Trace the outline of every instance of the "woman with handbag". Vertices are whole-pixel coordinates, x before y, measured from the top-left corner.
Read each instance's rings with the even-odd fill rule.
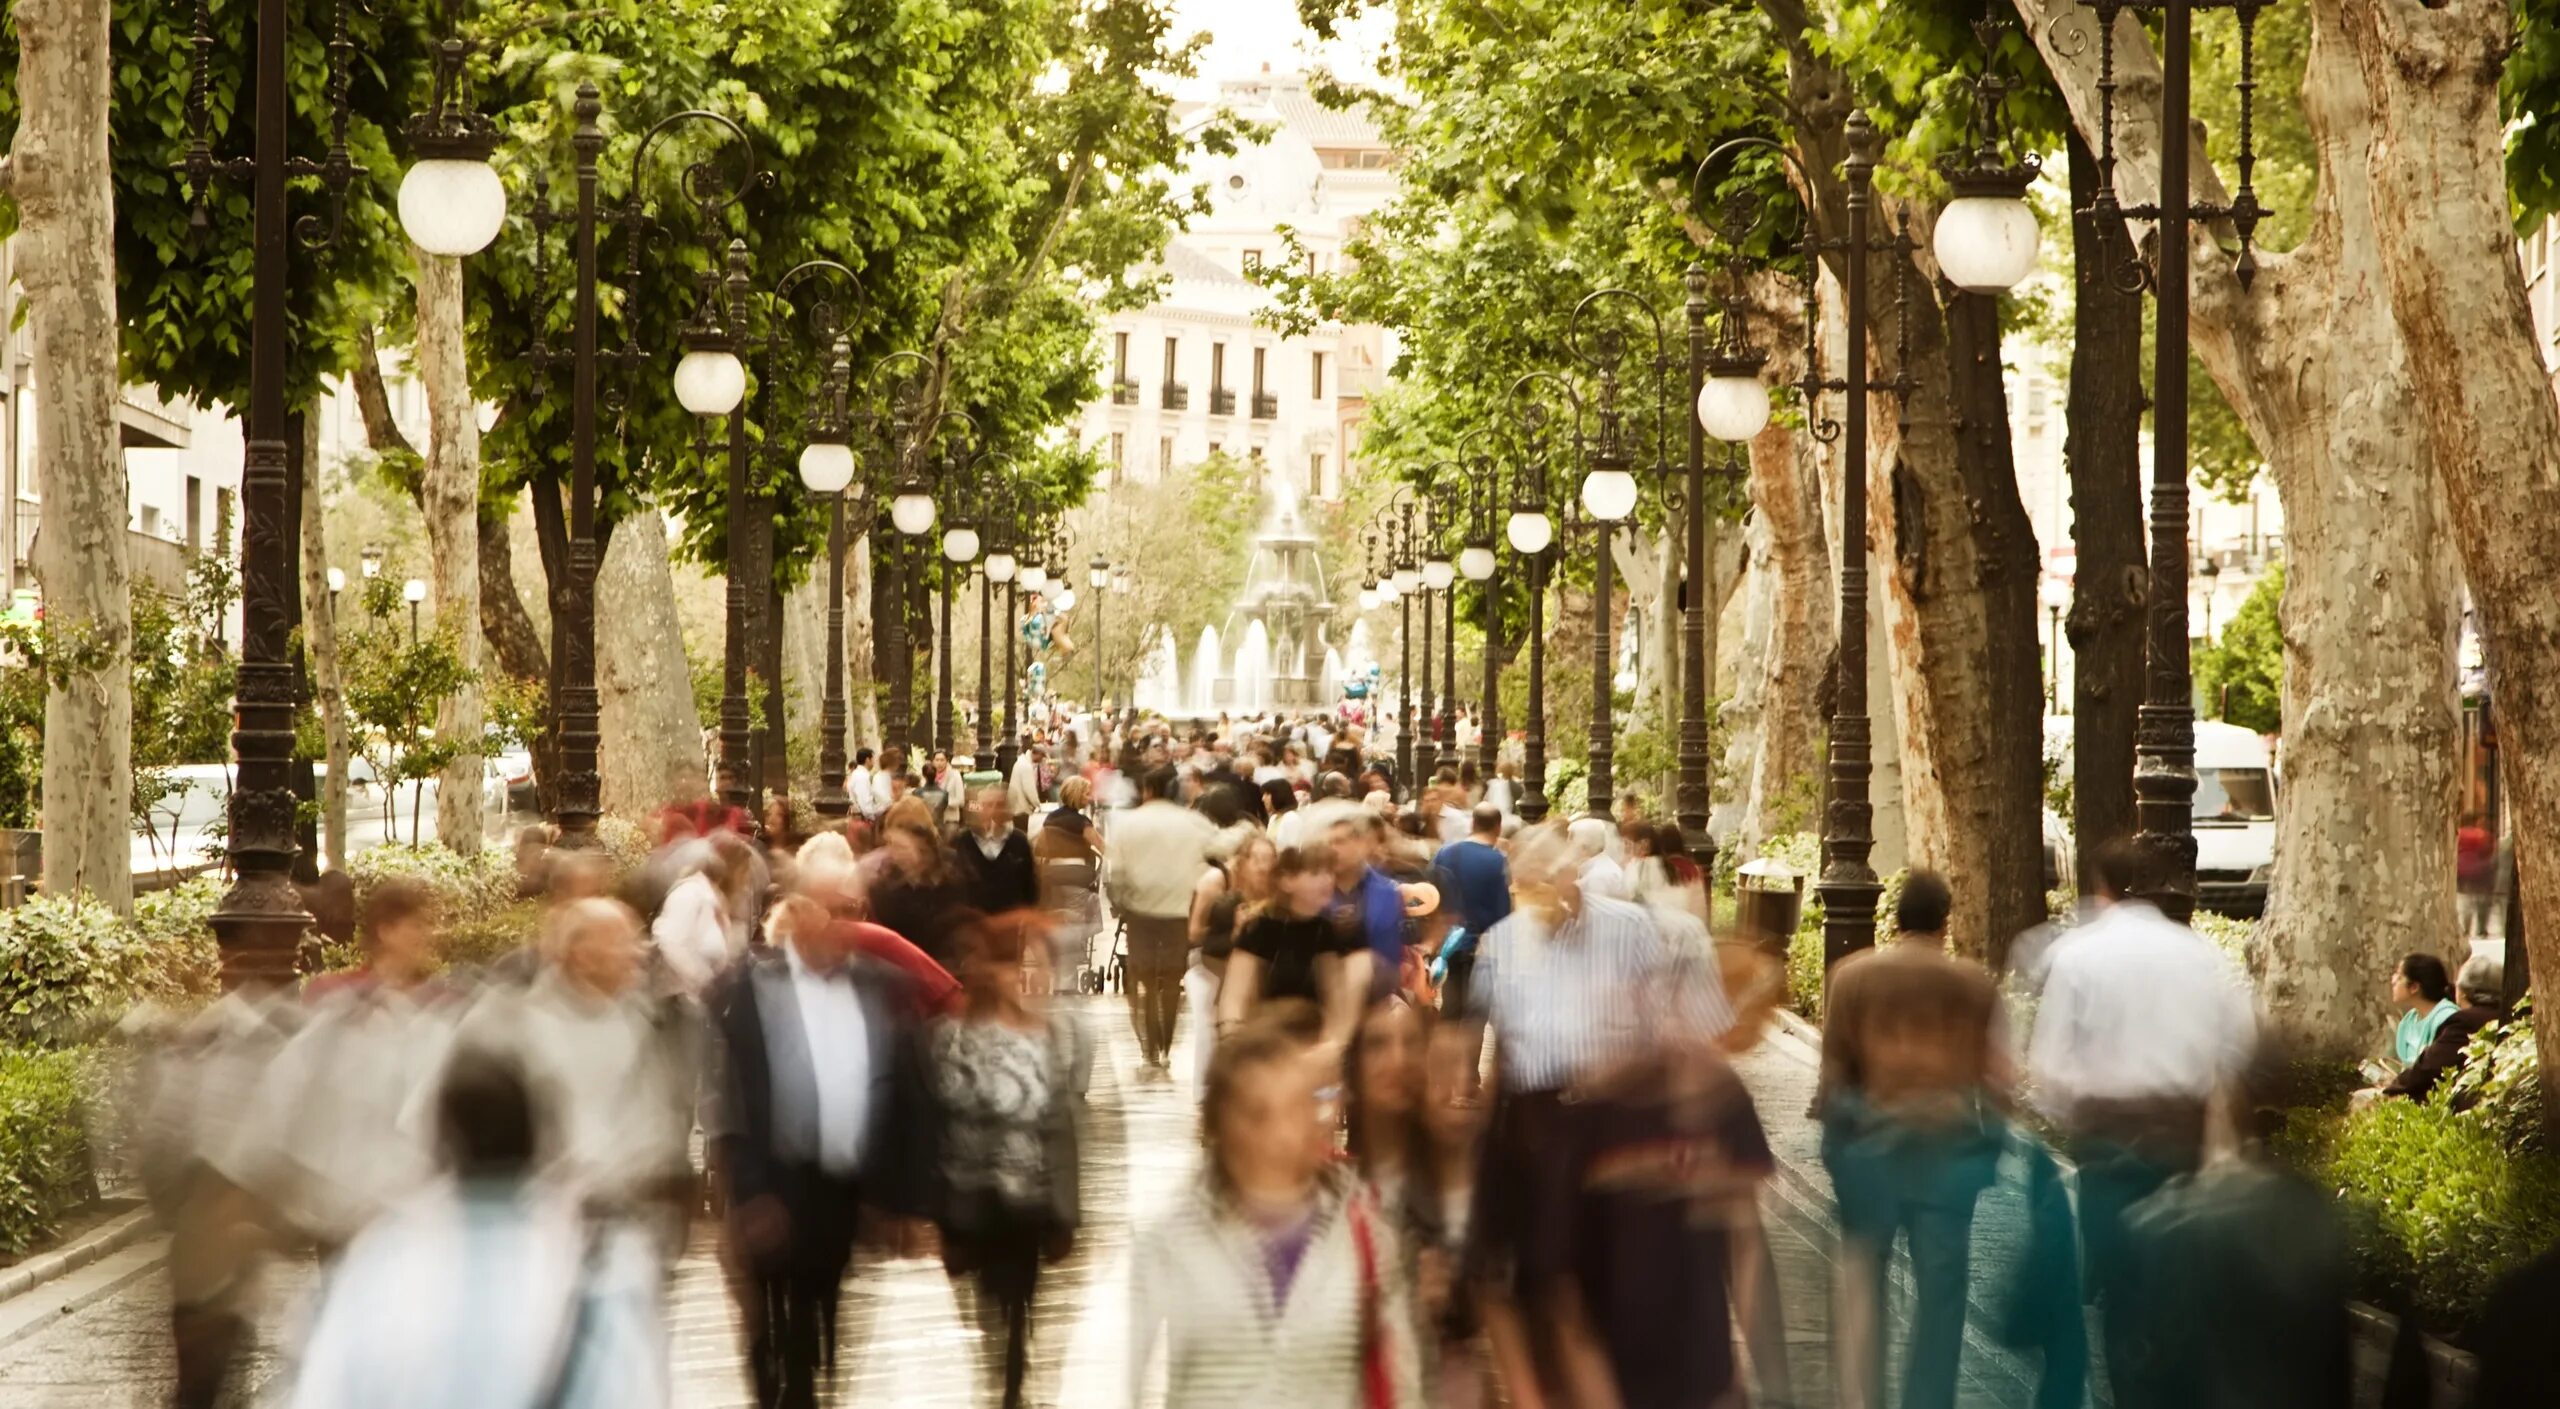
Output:
[[[1133,1263],[1130,1402],[1142,1401],[1157,1346],[1165,1352],[1166,1403],[1196,1409],[1421,1409],[1420,1375],[1409,1283],[1399,1233],[1350,1166],[1334,1157],[1332,1135],[1340,1114],[1334,1066],[1313,1048],[1319,1023],[1304,1004],[1277,1004],[1225,1036],[1212,1060],[1201,1114],[1205,1151],[1201,1176],[1138,1242]]]

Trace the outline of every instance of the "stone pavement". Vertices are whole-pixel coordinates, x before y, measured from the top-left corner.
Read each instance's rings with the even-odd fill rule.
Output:
[[[1041,1402],[1065,1406],[1118,1406],[1130,1403],[1125,1360],[1128,1264],[1132,1224],[1163,1205],[1195,1164],[1196,1129],[1189,1081],[1147,1077],[1138,1070],[1134,1041],[1117,995],[1085,1001],[1099,1047],[1087,1176],[1089,1227],[1074,1258],[1047,1277],[1039,1301],[1046,1373]],[[0,1350],[0,1409],[112,1409],[165,1404],[169,1381],[163,1286],[147,1244],[99,1264],[91,1292],[113,1287],[85,1308]],[[1830,1405],[1828,1281],[1832,1257],[1827,1183],[1818,1164],[1816,1132],[1802,1116],[1814,1078],[1808,1047],[1782,1032],[1740,1062],[1782,1166],[1765,1202],[1784,1298],[1798,1406]],[[973,1359],[949,1283],[936,1263],[915,1260],[876,1263],[861,1270],[847,1297],[845,1404],[924,1409],[973,1403]],[[671,1297],[678,1403],[688,1409],[753,1403],[739,1361],[735,1322],[706,1239],[698,1241],[677,1270]],[[247,1362],[248,1404],[282,1375],[282,1353],[313,1281],[307,1262],[272,1267],[260,1347]],[[2033,1380],[2014,1358],[1969,1335],[1960,1402],[1969,1409],[2027,1405]],[[1986,1208],[1983,1237],[1996,1240],[2006,1219]]]

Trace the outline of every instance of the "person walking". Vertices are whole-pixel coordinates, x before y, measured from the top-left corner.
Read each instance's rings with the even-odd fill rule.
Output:
[[[2091,919],[2057,939],[2050,952],[2026,1069],[2033,1101],[2063,1132],[2078,1165],[2079,1211],[2087,1282],[2102,1310],[2101,1332],[2116,1403],[2130,1409],[2151,1404],[2142,1387],[2158,1378],[2156,1360],[2171,1348],[2147,1346],[2136,1332],[2135,1270],[2125,1229],[2126,1211],[2177,1175],[2195,1172],[2202,1160],[2209,1104],[2227,1091],[2251,1061],[2258,1027],[2242,978],[2219,950],[2136,895],[2147,861],[2131,842],[2103,846],[2091,862],[2099,900]]]
[[[1822,1157],[1833,1181],[1843,1244],[1842,1289],[1835,1324],[1845,1405],[1883,1406],[1886,1280],[1897,1235],[1907,1240],[1915,1292],[1900,1403],[1904,1409],[1953,1409],[1964,1329],[1971,1229],[1977,1197],[1994,1181],[2004,1137],[1992,1026],[1997,1003],[1993,982],[1979,965],[1944,952],[1952,892],[1938,873],[1919,869],[1908,874],[1895,908],[1896,941],[1853,955],[1835,967],[1829,980],[1815,1110],[1822,1123]]]
[[[851,951],[850,940],[815,901],[794,895],[777,908],[770,948],[730,975],[712,995],[711,1013],[724,1061],[705,1121],[708,1154],[725,1217],[723,1252],[740,1305],[752,1382],[761,1409],[812,1409],[836,1374],[838,1306],[861,1212],[868,1206],[898,1220],[924,1217],[934,1206],[931,1111],[903,976]]]
[[[952,868],[970,905],[987,915],[1037,907],[1040,899],[1039,876],[1030,841],[1016,826],[1005,789],[991,783],[980,785],[971,798],[969,830],[951,845]]]
[[[1667,1042],[1698,1046],[1720,1038],[1734,1022],[1720,987],[1679,966],[1647,911],[1628,902],[1585,892],[1580,883],[1584,855],[1563,829],[1549,824],[1523,830],[1511,856],[1515,909],[1489,932],[1479,950],[1471,1012],[1491,1025],[1496,1045],[1498,1086],[1470,1251],[1495,1349],[1513,1403],[1578,1402],[1565,1388],[1594,1363],[1606,1319],[1583,1328],[1585,1356],[1555,1334],[1577,1300],[1576,1287],[1598,1294],[1571,1230],[1584,1226],[1588,1113],[1570,1093],[1641,1063]],[[1748,1163],[1752,1154],[1735,1123],[1730,1157]],[[1730,1094],[1718,1083],[1717,1129],[1731,1114]],[[1722,1336],[1724,1282],[1717,1277],[1713,1312]],[[1639,1143],[1642,1121],[1630,1118],[1626,1139]],[[1636,1207],[1610,1207],[1635,1222]]]
[[[1038,812],[1042,802],[1041,773],[1047,756],[1045,747],[1036,741],[1026,741],[1015,761],[1006,788],[1006,804],[1017,826],[1027,828],[1032,817]]]
[[[1049,920],[1047,941],[1051,948],[1051,974],[1059,992],[1080,991],[1089,967],[1092,940],[1104,929],[1101,898],[1102,834],[1086,811],[1092,796],[1092,783],[1080,776],[1068,776],[1057,787],[1059,801],[1030,840],[1039,875],[1039,888]]]
[[[1268,900],[1241,914],[1216,1007],[1221,1032],[1239,1027],[1265,1006],[1295,1002],[1320,1009],[1324,1038],[1336,1045],[1347,1043],[1368,1000],[1367,951],[1357,932],[1341,924],[1333,913],[1335,877],[1325,850],[1301,847],[1278,853],[1272,866]]]
[[[1112,907],[1126,924],[1128,938],[1127,995],[1144,1065],[1158,1075],[1166,1072],[1182,1004],[1182,979],[1189,947],[1190,900],[1215,829],[1207,818],[1172,801],[1178,780],[1172,767],[1157,767],[1140,778],[1140,805],[1115,820],[1111,841],[1113,860],[1105,880]]]
[[[1464,1014],[1470,1006],[1470,988],[1476,952],[1484,935],[1511,913],[1509,863],[1499,846],[1504,813],[1492,803],[1482,803],[1471,811],[1469,836],[1442,848],[1435,859],[1440,892],[1454,922],[1434,962],[1434,977],[1441,983],[1443,1011]]]
[[[963,921],[963,1009],[930,1028],[928,1069],[938,1117],[938,1223],[946,1269],[961,1283],[960,1308],[978,1342],[982,1402],[1021,1409],[1032,1370],[1033,1308],[1041,1267],[1064,1260],[1080,1221],[1080,1133],[1093,1056],[1091,1045],[1071,1009],[1051,1005],[1045,973],[1034,983],[1033,945],[1046,949],[1037,911]]]
[[[1136,1405],[1157,1351],[1163,1349],[1167,1404],[1189,1409],[1342,1409],[1420,1405],[1420,1369],[1402,1239],[1371,1193],[1331,1151],[1340,1112],[1333,1068],[1308,1049],[1312,1012],[1275,1011],[1226,1036],[1213,1058],[1202,1110],[1202,1170],[1161,1219],[1140,1234],[1132,1261],[1129,1384]]]

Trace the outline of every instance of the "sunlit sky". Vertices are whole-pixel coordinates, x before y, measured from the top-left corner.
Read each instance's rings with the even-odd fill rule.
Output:
[[[1275,72],[1320,65],[1349,80],[1374,76],[1374,56],[1390,30],[1382,14],[1365,15],[1333,44],[1321,46],[1299,22],[1295,0],[1174,0],[1175,33],[1182,37],[1205,30],[1214,37],[1201,66],[1201,79],[1185,86],[1184,97],[1213,96],[1217,80],[1255,75],[1267,63]]]

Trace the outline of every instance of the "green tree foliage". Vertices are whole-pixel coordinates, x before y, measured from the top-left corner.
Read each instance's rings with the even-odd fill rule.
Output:
[[[254,233],[249,182],[222,176],[213,180],[201,229],[192,224],[189,184],[172,167],[186,154],[195,0],[134,0],[116,5],[111,38],[115,83],[109,136],[114,169],[117,298],[125,376],[177,396],[241,407],[247,391]],[[297,181],[292,210],[334,236],[323,249],[296,238],[290,246],[286,404],[304,405],[326,376],[346,368],[355,318],[390,296],[406,266],[405,246],[391,208],[403,159],[395,133],[423,87],[434,6],[344,7],[349,42],[347,150],[356,170],[339,220],[314,181]],[[204,68],[208,147],[218,161],[247,156],[252,139],[254,0],[205,0],[212,48]],[[289,51],[293,156],[317,161],[328,156],[331,0],[292,0]],[[0,20],[0,146],[16,133],[18,45],[13,20]]]
[[[222,636],[237,593],[236,568],[225,555],[199,554],[190,561],[185,594],[174,598],[145,583],[135,585],[132,606],[133,643],[131,756],[134,776],[131,804],[134,826],[160,855],[161,830],[170,832],[165,862],[179,864],[176,835],[180,808],[199,785],[176,775],[179,766],[225,762],[228,757],[236,667]]]
[[[1245,585],[1251,537],[1264,512],[1264,482],[1258,463],[1220,452],[1160,479],[1113,486],[1110,499],[1075,510],[1064,520],[1069,548],[1063,568],[1053,563],[1049,570],[1077,592],[1077,607],[1052,633],[1052,646],[1044,655],[1049,690],[1080,701],[1092,695],[1095,651],[1103,652],[1104,688],[1116,698],[1128,694],[1161,641],[1170,642],[1187,683],[1193,650],[1204,626],[1227,633],[1228,615]],[[1098,593],[1086,583],[1087,563],[1097,555],[1132,566],[1127,592],[1113,591],[1100,607],[1101,633],[1094,631]]]
[[[2508,183],[2516,207],[2519,232],[2528,232],[2560,209],[2560,127],[2552,120],[2560,111],[2560,0],[2523,0],[2517,6],[2516,45],[2507,57],[2501,81],[2501,112],[2506,122]]]
[[[396,834],[396,803],[403,786],[435,777],[459,753],[463,740],[437,736],[433,724],[441,704],[479,676],[465,667],[449,630],[414,635],[398,585],[385,575],[366,582],[354,617],[342,617],[341,658],[347,710],[358,748],[384,792],[386,831]],[[418,842],[421,791],[412,794],[411,842]]]
[[[2209,714],[2262,733],[2278,732],[2282,724],[2283,644],[2279,620],[2285,572],[2281,565],[2270,568],[2222,630],[2220,638],[2195,652],[2197,686]]]

